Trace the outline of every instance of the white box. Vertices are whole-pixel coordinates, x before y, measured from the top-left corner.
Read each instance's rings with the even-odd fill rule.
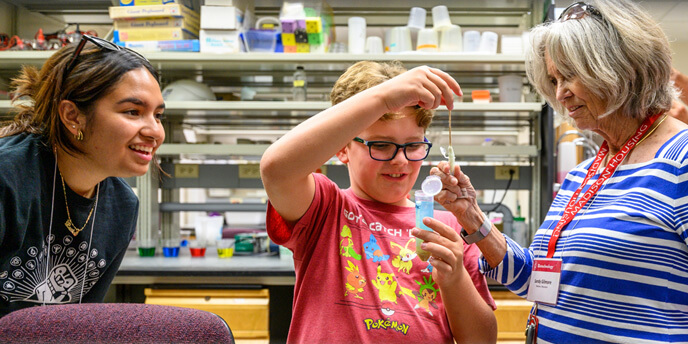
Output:
[[[201,6],[201,15],[200,28],[203,29],[230,30],[241,30],[244,18],[244,12],[235,7],[221,6]]]
[[[231,6],[236,7],[243,11],[249,10],[252,11],[255,9],[254,0],[205,0],[204,5],[209,6]]]
[[[501,53],[504,54],[521,55],[524,53],[522,35],[505,35],[507,34],[501,36]]]
[[[212,30],[200,29],[200,52],[227,53],[239,53],[245,51],[244,45],[240,35],[240,31],[234,30]]]

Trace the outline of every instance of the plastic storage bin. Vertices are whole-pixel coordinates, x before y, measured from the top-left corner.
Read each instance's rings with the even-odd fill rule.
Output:
[[[277,36],[281,33],[281,29],[279,19],[272,17],[266,17],[259,19],[256,23],[256,29],[251,29],[244,33],[248,52],[275,52]],[[273,24],[275,29],[264,29],[264,24]]]

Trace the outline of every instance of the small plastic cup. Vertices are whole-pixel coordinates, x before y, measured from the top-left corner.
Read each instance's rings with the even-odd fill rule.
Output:
[[[138,252],[140,257],[153,257],[155,256],[156,244],[154,240],[142,240],[138,241]]]
[[[168,239],[170,240],[165,240],[163,243],[163,255],[166,257],[178,257],[179,253],[180,245],[180,240],[176,239]]]
[[[380,37],[374,36],[369,36],[366,40],[366,53],[375,54],[382,54],[383,52],[383,47],[382,40]]]
[[[427,13],[425,9],[420,7],[411,7],[410,13],[407,25],[408,27],[419,30],[425,28],[426,21],[426,17]]]
[[[445,26],[450,26],[452,25],[447,6],[443,5],[439,5],[432,8],[432,12],[433,28],[438,29]]]
[[[234,252],[235,243],[235,239],[221,239],[223,240],[218,240],[217,245],[217,253],[219,258],[230,258],[233,256]]]
[[[156,247],[138,247],[138,252],[140,257],[154,257],[155,255],[155,253]]]
[[[416,49],[417,51],[436,52],[438,51],[438,39],[437,32],[433,29],[421,29],[418,33],[417,44]]]
[[[189,247],[190,253],[192,257],[204,257],[206,252],[206,245],[204,241],[198,240],[193,240],[189,241]]]

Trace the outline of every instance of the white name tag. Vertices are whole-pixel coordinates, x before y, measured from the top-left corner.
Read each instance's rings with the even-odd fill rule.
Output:
[[[552,305],[556,305],[558,296],[561,273],[561,269],[562,263],[561,259],[556,259],[542,258],[534,260],[533,269],[531,274],[528,293],[527,300]]]

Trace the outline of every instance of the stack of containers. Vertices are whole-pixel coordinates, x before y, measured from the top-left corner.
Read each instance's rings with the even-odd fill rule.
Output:
[[[252,0],[205,0],[205,5],[201,6],[200,41],[200,48],[201,52],[223,53],[237,53],[246,51],[245,45],[242,38],[242,33],[252,26],[252,16],[254,5]]]
[[[120,6],[109,7],[109,16],[113,19],[114,35],[114,42],[122,46],[143,51],[199,51],[199,43],[198,39],[200,18],[198,13],[194,8],[192,0],[120,0]]]
[[[329,44],[334,38],[333,27],[332,22],[333,18],[332,11],[327,4],[323,2],[311,3],[298,2],[294,3],[284,1],[280,14],[281,30],[282,28],[281,39],[284,53],[324,53],[328,51]]]

